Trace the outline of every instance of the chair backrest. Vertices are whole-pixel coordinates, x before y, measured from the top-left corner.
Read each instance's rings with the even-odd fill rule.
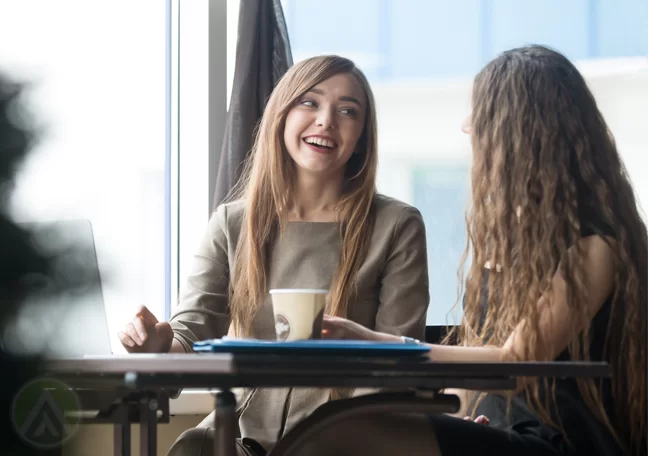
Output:
[[[425,342],[432,344],[438,344],[453,327],[454,326],[436,325],[429,325],[426,327],[425,338]],[[452,341],[453,346],[457,341]]]

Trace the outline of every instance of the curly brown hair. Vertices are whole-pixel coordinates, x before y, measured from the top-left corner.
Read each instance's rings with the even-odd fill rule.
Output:
[[[458,332],[460,342],[467,345],[502,345],[521,321],[527,322],[531,341],[521,359],[537,360],[539,337],[537,302],[542,295],[551,299],[552,279],[559,265],[567,287],[568,301],[576,321],[585,319],[590,322],[583,333],[569,344],[568,351],[572,360],[589,360],[592,340],[591,321],[587,309],[587,291],[583,284],[583,258],[574,241],[582,236],[582,226],[592,214],[613,232],[614,242],[608,242],[618,260],[602,356],[613,368],[612,386],[613,410],[604,408],[603,382],[578,380],[579,390],[592,412],[630,453],[638,451],[635,445],[646,437],[647,278],[647,230],[639,212],[631,184],[608,127],[583,77],[569,60],[559,53],[542,46],[528,46],[506,51],[489,63],[475,78],[472,101],[471,140],[474,153],[472,175],[472,206],[467,215],[468,244],[460,270],[470,254],[473,258],[465,282],[464,309],[465,323]],[[540,399],[540,381],[532,380],[525,392],[529,403],[547,422],[552,423],[551,401]],[[486,263],[498,266],[497,273],[489,273],[483,268]]]

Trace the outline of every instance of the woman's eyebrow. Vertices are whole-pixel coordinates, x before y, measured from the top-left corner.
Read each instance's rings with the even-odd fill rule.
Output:
[[[356,98],[352,96],[351,96],[346,95],[338,97],[340,101],[344,101],[351,102],[357,105],[361,108],[363,107],[361,102]],[[320,95],[325,95],[324,91],[318,88],[312,88],[307,92],[311,92]]]

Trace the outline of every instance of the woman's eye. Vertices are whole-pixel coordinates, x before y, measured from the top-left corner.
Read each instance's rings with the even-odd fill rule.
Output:
[[[351,108],[344,108],[339,111],[342,113],[342,114],[347,116],[354,117],[357,115],[357,111],[355,109]]]
[[[317,106],[315,102],[312,100],[303,100],[301,103],[302,105],[310,107],[315,107]]]

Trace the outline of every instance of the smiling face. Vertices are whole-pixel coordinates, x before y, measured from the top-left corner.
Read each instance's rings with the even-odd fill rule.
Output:
[[[345,165],[356,150],[357,143],[363,132],[366,113],[366,96],[362,87],[353,75],[345,73],[335,75],[318,84],[297,99],[296,103],[287,114],[284,129],[284,143],[290,156],[297,166],[298,171],[328,177],[338,176],[344,173]]]

